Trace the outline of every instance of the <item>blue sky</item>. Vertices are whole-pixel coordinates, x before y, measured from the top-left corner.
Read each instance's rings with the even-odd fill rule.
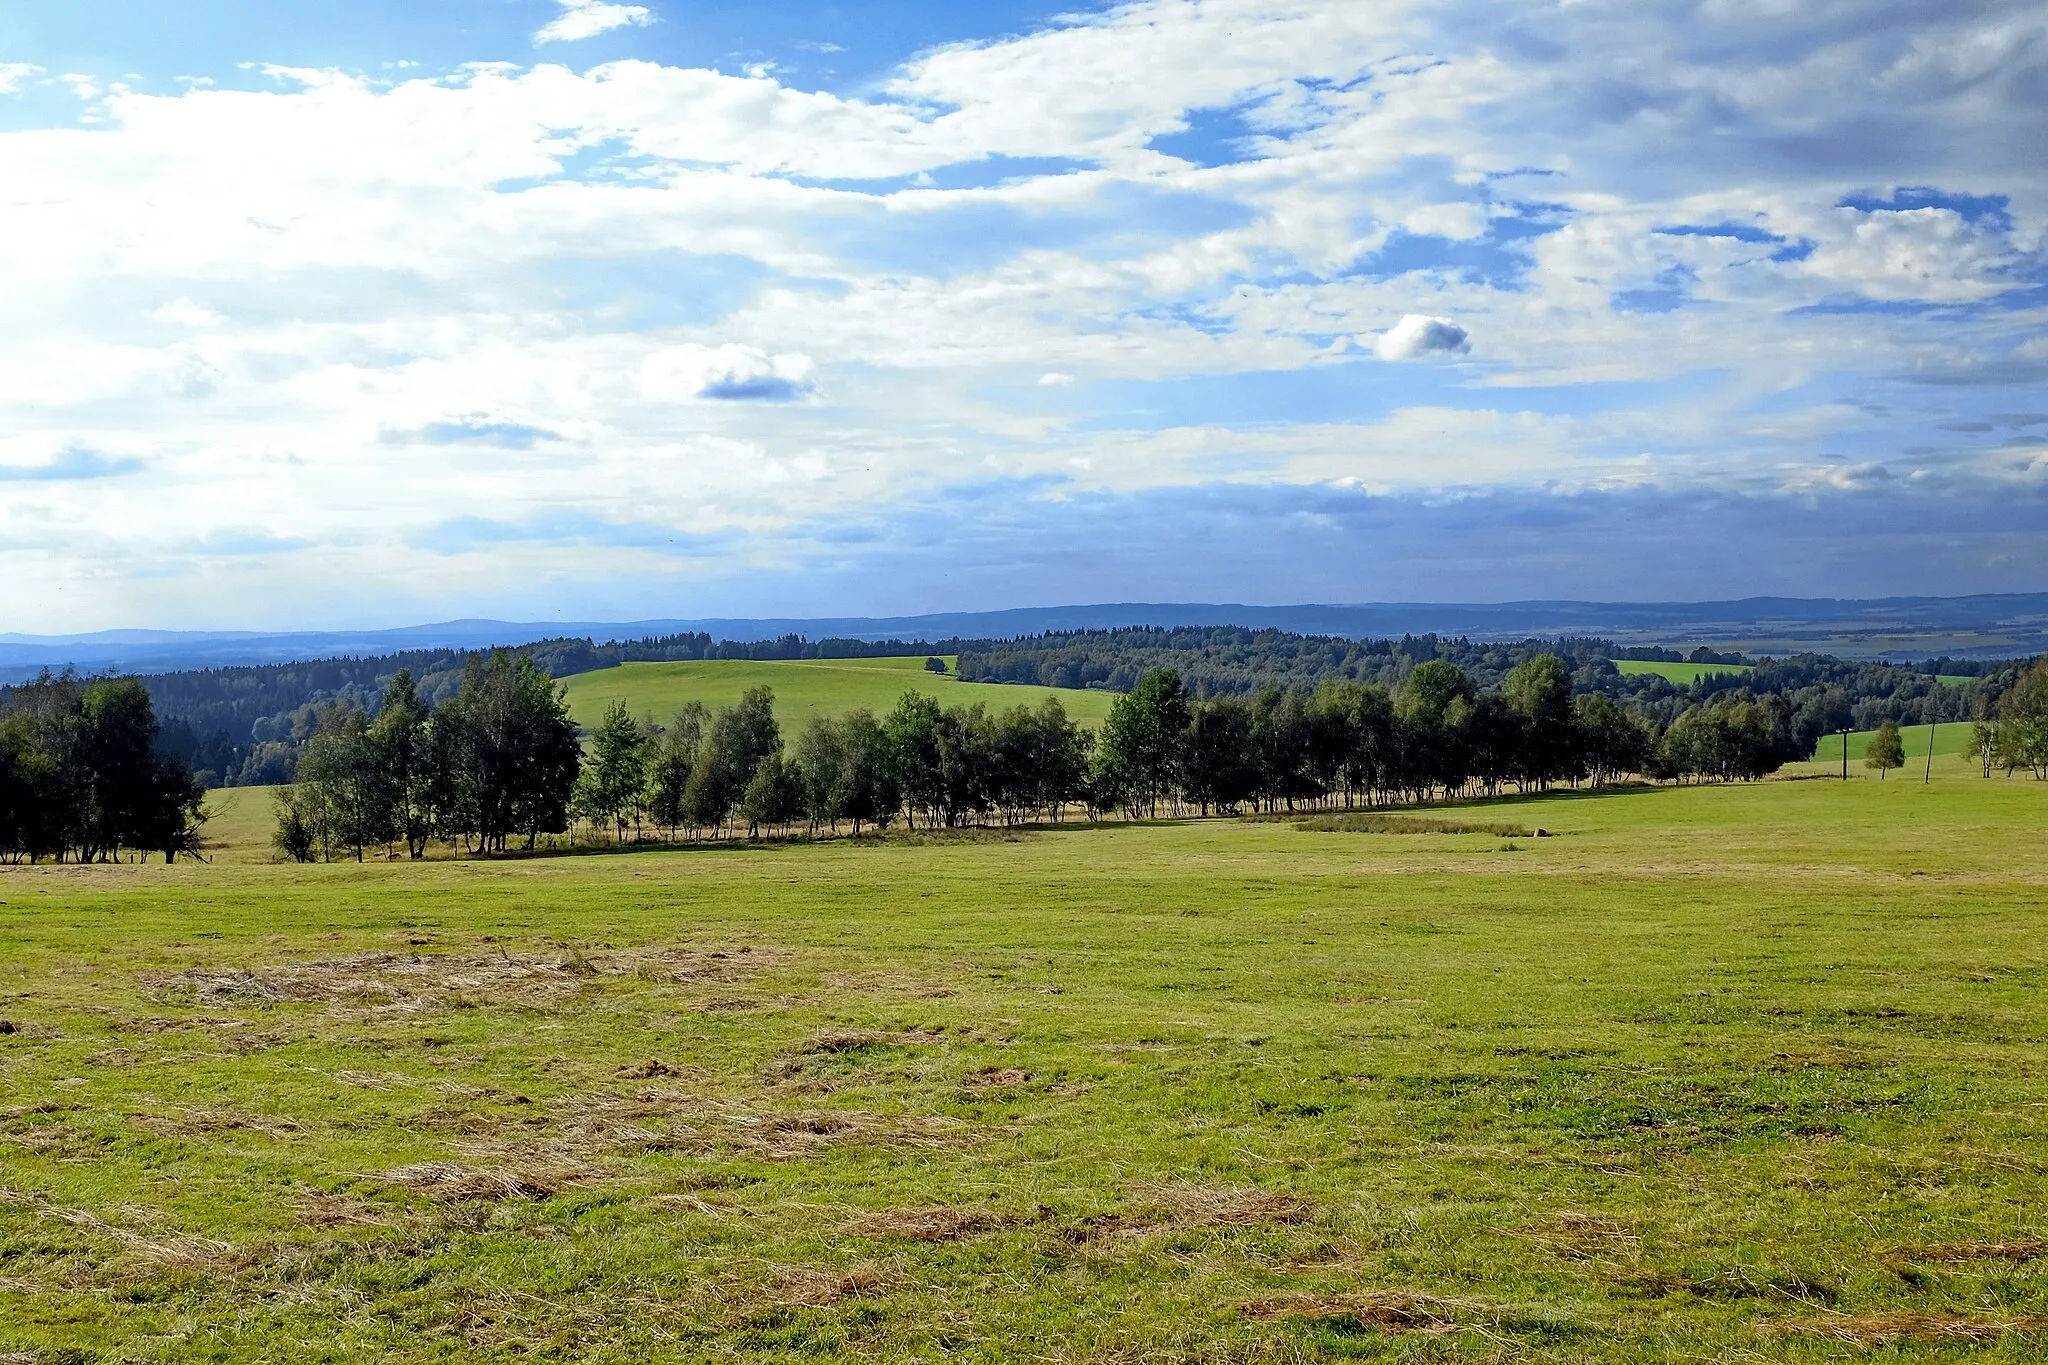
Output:
[[[1367,601],[1925,594],[2048,588],[2048,22],[2039,4],[1589,0],[1512,7],[1461,0],[1149,0],[1112,6],[433,0],[113,4],[19,4],[0,13],[0,629],[368,626],[463,615],[566,618],[919,612],[1089,600]]]

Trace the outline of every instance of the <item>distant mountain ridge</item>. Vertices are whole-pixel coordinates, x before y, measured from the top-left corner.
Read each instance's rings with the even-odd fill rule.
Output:
[[[2048,592],[1943,598],[1819,599],[1764,597],[1702,602],[1615,602],[1536,600],[1495,603],[1404,603],[1260,605],[1217,603],[1107,603],[886,617],[668,618],[628,622],[459,620],[379,630],[293,632],[117,630],[53,637],[0,632],[0,683],[32,676],[42,668],[145,673],[437,648],[474,649],[574,636],[601,641],[701,632],[722,640],[753,641],[789,635],[867,640],[1002,639],[1045,632],[1141,626],[1229,625],[1362,639],[1429,633],[1489,640],[1595,634],[1623,643],[1735,646],[1780,654],[1818,648],[1850,658],[1907,658],[1945,654],[1960,658],[2016,657],[2048,652]]]

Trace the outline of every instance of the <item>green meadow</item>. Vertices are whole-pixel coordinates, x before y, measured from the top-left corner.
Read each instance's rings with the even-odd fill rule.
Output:
[[[1942,722],[1933,726],[1933,750],[1938,768],[1946,757],[1952,765],[1967,748],[1973,728],[1972,722]],[[1920,776],[1922,769],[1910,767],[1915,759],[1924,762],[1929,752],[1930,727],[1925,725],[1902,727],[1900,733],[1902,746],[1913,776]],[[1829,763],[1840,764],[1843,753],[1843,737],[1838,734],[1823,737],[1817,746],[1814,763],[1824,767]],[[1876,731],[1854,731],[1847,736],[1848,756],[1852,765],[1859,764],[1867,755],[1869,743]]]
[[[581,725],[594,726],[612,700],[623,700],[634,717],[651,716],[660,724],[689,702],[700,702],[713,709],[734,704],[747,689],[764,685],[774,689],[778,715],[786,734],[795,735],[815,716],[833,716],[862,707],[886,715],[906,690],[930,694],[949,706],[982,703],[994,711],[1021,705],[1037,706],[1044,698],[1057,696],[1074,719],[1089,725],[1106,716],[1114,693],[1020,685],[962,682],[951,673],[936,675],[925,670],[926,656],[898,658],[756,662],[729,660],[664,663],[633,663],[570,677],[565,682],[571,714]]]
[[[1657,675],[1680,685],[1691,685],[1704,677],[1751,672],[1752,665],[1714,664],[1628,660],[1615,660],[1615,668],[1624,676]]]
[[[2037,1360],[2048,1342],[2048,844],[2048,784],[1976,778],[1949,759],[1932,783],[1790,780],[1471,803],[1450,819],[1158,823],[462,862],[279,865],[268,861],[266,792],[221,793],[211,864],[0,868],[0,1359],[11,1361],[1642,1361]]]

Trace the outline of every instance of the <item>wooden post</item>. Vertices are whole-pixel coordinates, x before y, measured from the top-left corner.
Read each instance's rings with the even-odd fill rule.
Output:
[[[1929,746],[1923,779],[1923,785],[1931,784],[1931,769],[1936,733],[1936,722],[1929,720]]]
[[[1844,781],[1848,780],[1848,766],[1847,743],[1851,732],[1846,729],[1840,732],[1842,744],[1842,768],[1841,777]]]

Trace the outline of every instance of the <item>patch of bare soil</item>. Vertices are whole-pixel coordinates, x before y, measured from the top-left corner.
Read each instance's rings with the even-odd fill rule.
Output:
[[[802,1307],[825,1307],[845,1299],[881,1293],[894,1282],[894,1276],[884,1267],[865,1263],[844,1271],[802,1266],[777,1267],[774,1273],[777,1297],[780,1302]]]
[[[1299,1320],[1346,1324],[1355,1328],[1393,1334],[1445,1335],[1472,1321],[1483,1323],[1494,1314],[1488,1306],[1400,1291],[1381,1291],[1365,1294],[1331,1295],[1296,1293],[1273,1296],[1242,1304],[1240,1311],[1252,1319],[1268,1321]]]
[[[775,950],[744,948],[731,952],[663,948],[589,955],[573,948],[553,953],[431,954],[372,952],[259,967],[212,967],[144,974],[141,982],[156,1003],[231,1004],[321,1003],[359,1017],[413,1013],[470,1003],[545,1004],[598,979],[627,977],[668,982],[707,983],[730,981],[766,967],[781,957]]]
[[[921,1241],[953,1240],[1001,1226],[1006,1222],[988,1209],[956,1206],[930,1206],[880,1211],[862,1215],[848,1222],[844,1231],[857,1236],[890,1237]]]
[[[1840,1314],[1792,1321],[1782,1325],[1790,1332],[1861,1346],[1877,1346],[1908,1341],[1933,1342],[1953,1341],[1986,1342],[2011,1334],[2036,1334],[2048,1332],[2048,1315],[1993,1317],[1933,1314],[1905,1311],[1885,1314],[1858,1315]]]

